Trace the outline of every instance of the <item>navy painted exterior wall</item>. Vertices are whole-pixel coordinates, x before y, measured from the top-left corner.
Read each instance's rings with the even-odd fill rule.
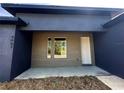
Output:
[[[13,54],[12,66],[10,67],[12,68],[11,71],[11,79],[12,79],[23,72],[29,68],[30,68],[31,62],[31,55],[32,41],[32,33],[30,32],[31,33],[27,32],[23,32],[18,30],[16,30],[15,36],[15,40]]]
[[[11,68],[12,61],[13,47],[13,42],[14,44],[13,40],[12,40],[15,35],[15,26],[13,25],[0,25],[0,81],[9,81],[10,80]]]
[[[99,33],[94,33],[94,45],[95,49],[96,65],[112,73],[113,74],[120,76],[120,77],[124,78],[124,21],[120,21],[122,22],[119,22],[111,27],[107,29],[107,32]]]
[[[24,13],[26,14],[22,13],[17,13],[16,16],[19,17],[27,23],[28,23],[28,26],[20,28],[23,30],[31,30],[38,31],[36,30],[41,31],[86,31],[84,32],[89,31],[93,32],[95,31],[99,31],[99,32],[103,30],[102,27],[102,25],[109,21],[111,17],[111,15],[84,15],[86,14],[82,15],[74,15],[58,14],[38,14]]]

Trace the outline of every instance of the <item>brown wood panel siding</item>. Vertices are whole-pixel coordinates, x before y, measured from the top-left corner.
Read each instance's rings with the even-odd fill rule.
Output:
[[[88,36],[90,35],[89,33],[73,32],[34,32],[33,35],[32,51],[32,67],[36,67],[49,66],[77,66],[82,65],[81,58],[81,52],[80,37],[84,36]],[[55,59],[55,58],[48,59],[47,56],[47,43],[48,37],[54,38],[55,37],[66,37],[67,43],[67,58],[59,58]]]

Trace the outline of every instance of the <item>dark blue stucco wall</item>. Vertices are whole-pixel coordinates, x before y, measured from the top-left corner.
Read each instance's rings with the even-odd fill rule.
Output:
[[[15,40],[13,53],[13,57],[11,69],[11,79],[12,79],[23,72],[29,68],[30,68],[31,60],[31,53],[32,39],[32,35],[31,31],[29,34],[29,32],[25,32],[16,30],[15,36]]]
[[[94,38],[95,55],[95,57],[96,65],[108,71],[113,74],[117,75],[123,78],[124,78],[124,22],[120,22],[114,25],[109,28],[107,28],[107,31],[102,33],[95,33],[93,34]]]
[[[13,38],[11,38],[15,36],[15,26],[13,25],[0,25],[0,82],[5,81],[9,81],[10,79],[10,74],[12,61],[13,47]]]

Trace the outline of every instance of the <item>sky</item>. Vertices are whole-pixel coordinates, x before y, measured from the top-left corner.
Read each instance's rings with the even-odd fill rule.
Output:
[[[30,4],[28,3],[32,4],[36,4],[51,5],[58,5],[63,6],[61,5],[68,6],[72,6],[87,7],[98,7],[113,8],[124,8],[124,0],[0,0],[0,3],[23,3]],[[0,7],[0,16],[13,16],[11,15],[6,11]]]

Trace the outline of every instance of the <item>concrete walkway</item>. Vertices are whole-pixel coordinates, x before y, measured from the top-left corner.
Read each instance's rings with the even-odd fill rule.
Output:
[[[56,67],[52,68],[54,67],[44,68],[46,67],[38,68],[31,68],[23,73],[14,79],[22,79],[37,78],[42,78],[51,77],[60,76],[58,77],[62,76],[64,77],[73,76],[83,76],[87,75],[98,76],[104,76],[108,75],[106,76],[110,75],[109,73],[95,66],[77,66],[73,67]]]
[[[112,76],[98,76],[96,77],[108,86],[113,90],[124,90],[124,79],[118,77],[114,75],[110,75]]]

